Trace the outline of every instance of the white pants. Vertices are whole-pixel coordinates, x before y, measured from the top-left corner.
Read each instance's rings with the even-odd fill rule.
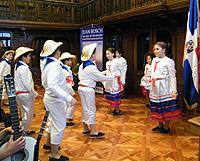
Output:
[[[66,102],[66,113],[67,111],[66,118],[69,119],[73,119],[74,111],[75,113],[76,106],[73,106],[70,102]],[[67,89],[71,96],[74,96],[75,94],[74,90],[73,89],[71,84],[67,83]]]
[[[73,119],[73,116],[76,109],[76,106],[73,106],[70,102],[66,102],[66,118],[69,119]]]
[[[87,124],[95,124],[96,122],[96,112],[95,95],[95,90],[92,88],[84,87],[80,87],[79,85],[78,90],[78,92],[81,99],[82,109],[82,122],[86,123]]]
[[[7,99],[8,99],[7,93],[6,92],[6,88],[4,82],[3,80],[3,82],[0,86],[3,86],[0,88],[3,88],[2,93],[2,99],[1,97],[2,100]]]
[[[61,143],[63,136],[66,125],[66,104],[62,99],[56,98],[49,96],[45,93],[44,98],[44,103],[45,107],[50,113],[50,132],[50,136],[51,144],[56,144],[56,145]]]
[[[35,99],[34,96],[28,93],[23,93],[25,94],[20,94],[16,96],[16,98],[17,104],[20,110],[22,117],[22,126],[23,126],[25,131],[28,131],[30,127],[32,124],[34,112],[34,103]]]

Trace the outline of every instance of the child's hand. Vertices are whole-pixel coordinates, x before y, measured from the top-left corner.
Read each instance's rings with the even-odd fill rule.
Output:
[[[8,127],[3,130],[5,133],[13,133],[15,131],[11,128],[13,127]]]
[[[0,130],[3,130],[5,128],[5,124],[2,122],[0,122]]]
[[[17,140],[13,141],[13,137],[12,134],[7,144],[6,149],[8,153],[13,154],[22,149],[24,149],[26,143],[24,138],[23,137],[19,137]]]
[[[177,98],[177,92],[175,92],[173,91],[171,95],[172,98],[175,99]]]
[[[4,128],[4,129],[0,131],[0,139],[4,138],[8,133],[13,133],[14,132],[11,127],[6,127],[8,128]]]

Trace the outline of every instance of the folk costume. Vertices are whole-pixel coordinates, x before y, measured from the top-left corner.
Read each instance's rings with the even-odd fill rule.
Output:
[[[45,107],[50,113],[50,138],[51,144],[58,145],[60,144],[64,133],[64,130],[66,126],[66,102],[70,102],[72,100],[72,96],[69,94],[67,89],[65,75],[63,71],[61,62],[57,59],[53,57],[48,57],[51,55],[57,50],[57,48],[63,44],[62,42],[56,42],[52,40],[47,40],[44,45],[42,51],[40,55],[43,59],[41,62],[41,72],[42,84],[45,89],[44,99],[43,99]]]
[[[177,92],[176,74],[175,65],[174,61],[166,56],[162,58],[155,57],[152,62],[151,81],[151,87],[149,97],[150,97],[151,111],[151,118],[160,122],[177,119],[181,117],[181,111],[179,106],[177,102],[177,100],[174,100],[171,95],[173,91]]]
[[[106,62],[106,71],[102,72],[108,76],[112,76],[116,77],[111,81],[109,81],[102,83],[104,84],[105,92],[105,97],[108,103],[112,105],[113,106],[119,106],[121,103],[121,93],[123,90],[123,88],[122,79],[118,64],[118,60],[115,58]],[[124,79],[123,81],[125,81],[125,77]]]
[[[62,64],[62,67],[65,75],[67,87],[68,87],[68,92],[72,95],[70,96],[74,96],[75,93],[72,87],[74,86],[73,75],[72,70],[71,72],[71,67],[65,64]],[[67,120],[73,120],[74,113],[76,109],[76,106],[73,106],[70,102],[66,102],[66,107],[67,105],[66,109],[67,113],[66,116]],[[70,54],[71,53],[65,52],[64,52],[59,59],[61,61],[67,59],[71,59],[76,58],[75,56]],[[75,123],[71,122],[69,122],[65,123],[69,126],[69,125],[73,125]]]
[[[117,62],[118,66],[118,68],[120,72],[120,73],[121,82],[124,86],[126,82],[126,77],[127,67],[127,63],[126,59],[121,56],[122,57],[118,58],[116,57]]]
[[[13,50],[9,50],[7,51],[6,51],[2,57],[2,59],[0,63],[0,86],[3,86],[3,90],[2,97],[3,100],[8,98],[7,97],[7,96],[4,83],[4,76],[9,75],[7,74],[11,74],[11,60],[10,60],[7,58],[6,57],[7,54],[12,53],[14,56],[15,51]]]
[[[20,47],[16,50],[16,54],[14,58],[14,61],[16,61],[14,72],[14,76],[16,91],[16,98],[17,104],[21,112],[22,118],[22,126],[24,127],[24,131],[29,131],[30,127],[32,124],[34,112],[34,106],[35,98],[36,98],[38,94],[37,93],[34,89],[34,85],[31,71],[30,70],[28,65],[24,62],[20,60],[17,59],[21,56],[22,56],[27,53],[33,51],[33,49],[26,47]]]
[[[86,45],[83,49],[82,55],[81,57],[82,63],[79,68],[78,75],[79,81],[80,79],[78,90],[79,95],[81,99],[82,111],[82,121],[83,123],[88,125],[92,125],[96,124],[96,109],[95,96],[95,92],[96,82],[99,81],[108,81],[113,79],[113,76],[106,76],[101,73],[97,68],[95,62],[90,59],[97,45],[96,43],[92,43],[94,44]],[[93,137],[101,137],[104,133],[99,132]],[[94,136],[93,135],[89,135],[92,137]]]
[[[140,84],[142,92],[144,96],[148,97],[149,94],[148,94],[151,87],[151,81],[150,83],[151,76],[151,72],[152,66],[150,64],[146,64],[145,67],[144,71],[144,75],[141,80],[141,84]]]

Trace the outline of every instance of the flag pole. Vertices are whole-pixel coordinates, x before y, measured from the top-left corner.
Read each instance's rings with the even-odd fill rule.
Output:
[[[199,14],[198,7],[198,0],[190,0],[189,12],[188,13],[187,28],[185,41],[184,52],[184,57],[183,61],[184,71],[184,85],[183,89],[184,93],[184,98],[186,106],[189,110],[192,110],[197,108],[198,104],[199,91],[198,86],[198,52],[198,46],[199,26],[199,17],[198,12]],[[196,115],[196,110],[194,110],[194,114]]]

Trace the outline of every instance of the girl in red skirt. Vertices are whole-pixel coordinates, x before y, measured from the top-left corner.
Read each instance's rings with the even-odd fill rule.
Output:
[[[141,85],[141,91],[144,96],[146,103],[146,107],[149,108],[150,108],[149,99],[149,92],[151,85],[150,81],[151,77],[151,69],[152,69],[151,65],[152,61],[155,56],[154,53],[150,52],[149,52],[145,54],[145,61],[146,63],[144,71],[144,76],[142,77],[140,87]]]
[[[168,133],[171,131],[170,130],[169,126],[170,120],[179,119],[181,116],[181,111],[177,101],[177,89],[176,74],[175,65],[174,61],[166,56],[168,48],[167,44],[164,42],[157,42],[154,47],[154,52],[156,56],[153,60],[152,63],[151,80],[151,84],[150,95],[149,93],[151,108],[150,106],[151,112],[151,119],[154,120],[158,121],[158,126],[152,129],[152,131],[156,131],[162,133]]]

